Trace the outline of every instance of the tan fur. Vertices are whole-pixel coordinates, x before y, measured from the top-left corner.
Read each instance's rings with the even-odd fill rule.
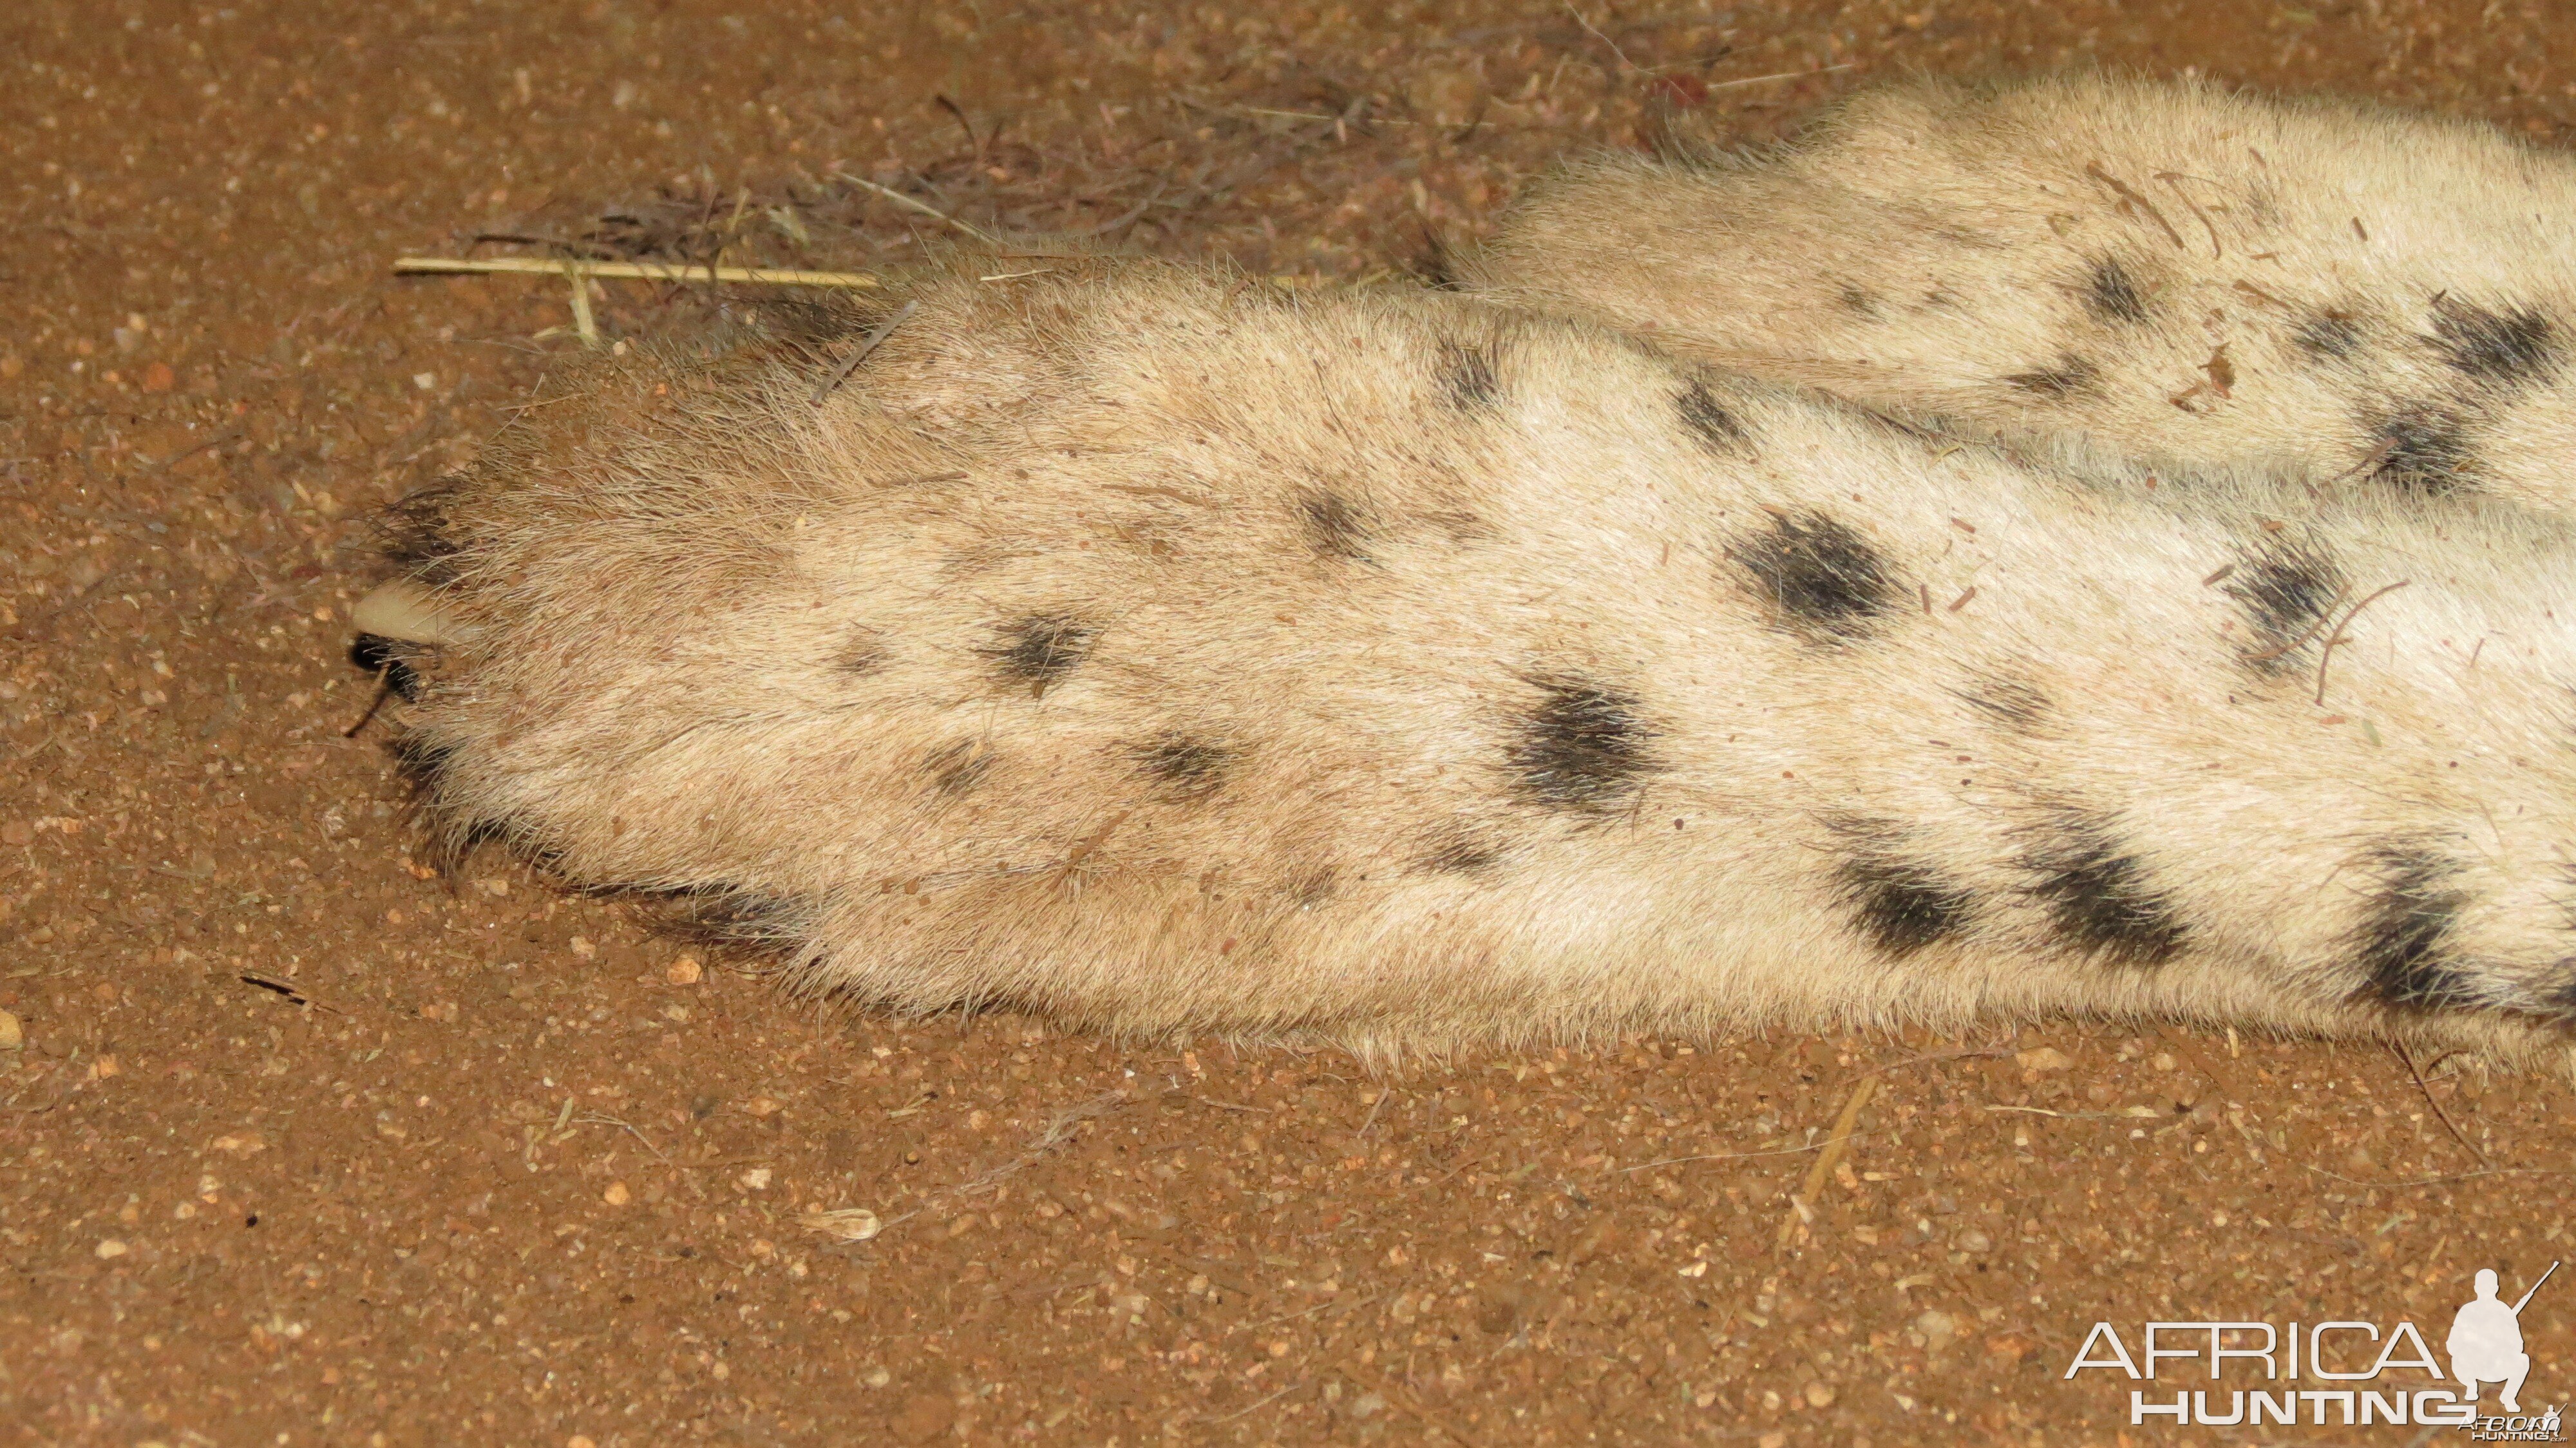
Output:
[[[1894,412],[2174,468],[2281,474],[2315,485],[2482,492],[2557,514],[2576,507],[2576,158],[2527,147],[2488,127],[2321,100],[2277,100],[2199,84],[2150,84],[2091,75],[1980,89],[1926,80],[1863,93],[1776,152],[1605,158],[1570,168],[1525,203],[1473,278],[1501,300],[1610,321],[1683,356],[1824,389]]]
[[[798,314],[706,349],[642,356],[537,407],[483,466],[408,505],[410,578],[435,590],[444,646],[400,649],[419,676],[404,743],[433,819],[455,840],[497,833],[578,884],[671,895],[725,931],[780,946],[813,982],[907,1011],[1006,1002],[1107,1029],[1320,1036],[1366,1047],[1781,1022],[1938,1023],[2055,1012],[2156,1016],[2533,1051],[2557,1048],[2576,982],[2567,872],[2576,764],[2570,742],[2576,554],[2504,511],[2359,493],[2292,520],[2214,488],[2170,504],[1921,437],[1811,398],[1691,370],[1608,332],[1410,291],[1289,299],[1266,287],[1158,267],[1097,265],[1005,282],[942,281],[820,405],[813,397],[879,315]]]

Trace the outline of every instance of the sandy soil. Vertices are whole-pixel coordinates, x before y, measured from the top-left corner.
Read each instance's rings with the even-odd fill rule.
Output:
[[[2502,1269],[2510,1296],[2563,1251],[2576,1143],[2568,1085],[2359,1050],[2063,1025],[1991,1038],[1638,1041],[1371,1072],[1329,1055],[1137,1049],[995,1017],[910,1025],[802,1004],[487,855],[450,882],[415,863],[379,730],[342,738],[371,689],[343,656],[373,508],[462,458],[578,339],[561,281],[392,278],[397,253],[632,254],[816,265],[901,265],[935,225],[847,179],[871,180],[984,225],[1102,229],[1136,248],[1344,281],[1431,268],[1552,154],[1648,140],[1671,108],[1696,108],[1751,140],[1873,74],[2108,63],[2423,103],[2563,142],[2576,112],[2576,11],[2546,3],[1722,3],[1478,0],[1111,7],[1092,3],[303,3],[21,0],[0,9],[0,948],[0,1436],[39,1443],[1294,1442],[2432,1442],[2415,1428],[2131,1429],[2125,1378],[2064,1372],[2091,1323],[2181,1319],[2415,1321],[2437,1344],[2476,1267]],[[2534,1404],[2576,1396],[2576,1282],[2561,1276],[2526,1313]],[[705,289],[607,283],[594,312],[611,339],[709,304]],[[1866,1086],[1839,1161],[1823,1144]]]

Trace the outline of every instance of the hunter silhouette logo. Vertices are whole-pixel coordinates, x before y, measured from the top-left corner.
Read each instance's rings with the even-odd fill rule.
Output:
[[[2523,1412],[2514,1395],[2522,1391],[2522,1379],[2532,1374],[2532,1357],[2522,1349],[2522,1308],[2558,1268],[2558,1262],[2550,1262],[2550,1269],[2509,1307],[2496,1300],[2496,1269],[2478,1267],[2478,1296],[2464,1303],[2450,1321],[2450,1340],[2441,1343],[2450,1349],[2450,1372],[2468,1392],[2468,1402],[2478,1402],[2478,1384],[2504,1384],[2504,1412]]]
[[[2477,1401],[2482,1382],[2502,1382],[2501,1404],[2507,1413],[2520,1413],[2517,1396],[2531,1367],[2520,1330],[2519,1313],[2558,1267],[2555,1263],[2509,1308],[2497,1298],[2499,1275],[2492,1269],[2480,1269],[2475,1276],[2475,1299],[2457,1309],[2446,1344],[2455,1374],[2471,1403]]]

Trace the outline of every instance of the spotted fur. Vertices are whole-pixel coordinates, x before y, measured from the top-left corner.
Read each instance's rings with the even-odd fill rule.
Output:
[[[1785,1022],[1946,1023],[2057,1012],[2166,1017],[2537,1051],[2558,1042],[2576,978],[2564,869],[2576,837],[2576,770],[2565,685],[2576,672],[2576,552],[2497,502],[2344,489],[2281,527],[2276,492],[2112,488],[1659,355],[1590,325],[1499,313],[1477,298],[1388,289],[1290,298],[1171,268],[1064,262],[1035,277],[926,279],[865,367],[814,401],[834,358],[752,326],[700,346],[648,349],[556,390],[417,515],[435,536],[403,571],[435,594],[400,748],[442,839],[500,838],[579,887],[635,891],[719,935],[781,953],[805,982],[907,1012],[1002,1003],[1108,1029],[1334,1039],[1365,1047]],[[2249,679],[2245,655],[2317,620],[2323,599],[2402,583],[2273,674]],[[1508,384],[1464,409],[1443,338],[1511,358]]]
[[[1605,811],[1631,796],[1654,765],[1649,749],[1656,731],[1644,720],[1640,701],[1629,693],[1575,677],[1536,681],[1541,697],[1515,721],[1515,738],[1508,752],[1525,794],[1544,804],[1580,811]]]
[[[1695,380],[1675,400],[1676,414],[1690,434],[1711,451],[1725,457],[1746,458],[1753,454],[1753,443],[1743,426],[1719,401],[1706,383]]]
[[[1868,636],[1877,620],[1895,611],[1900,586],[1883,555],[1847,523],[1823,510],[1778,514],[1730,548],[1729,556],[1745,575],[1746,584],[1780,628],[1819,643],[1852,642]]]
[[[2083,299],[2087,307],[2100,319],[2116,323],[2143,323],[2149,319],[2147,296],[2120,257],[2106,255],[2094,261],[2085,273]]]
[[[2474,973],[2456,954],[2452,936],[2461,913],[2472,901],[2457,885],[2458,866],[2415,844],[2387,844],[2372,849],[2370,863],[2379,875],[2353,943],[2358,973],[2355,994],[2406,1008],[2433,1009],[2477,1004],[2481,989]]]
[[[1940,866],[1914,857],[1907,851],[1903,828],[1885,820],[1840,820],[1830,824],[1848,852],[1835,870],[1835,883],[1855,917],[1855,927],[1889,959],[1902,960],[1931,945],[1964,936],[1974,923],[1977,901],[1972,892],[1946,877]]]
[[[2350,585],[2333,559],[2301,538],[2269,536],[2232,566],[2222,588],[2243,606],[2251,641],[2242,658],[2257,674],[2282,674],[2313,663],[2329,613],[2343,601]]]
[[[1985,87],[1919,79],[1861,92],[1780,149],[1739,154],[1712,145],[1576,163],[1528,198],[1463,279],[1499,301],[1612,322],[1686,358],[1823,389],[1898,414],[2049,449],[2063,461],[2136,461],[2163,475],[2246,475],[2434,494],[2479,490],[2558,515],[2576,510],[2576,185],[2576,158],[2481,125],[2322,99],[2280,99],[2215,87],[2080,75]],[[1886,301],[1865,311],[1848,305],[1854,292]]]

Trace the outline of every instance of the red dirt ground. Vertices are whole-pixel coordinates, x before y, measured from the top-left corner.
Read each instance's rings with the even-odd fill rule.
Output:
[[[370,690],[342,657],[375,507],[462,458],[575,339],[560,281],[393,279],[397,253],[618,254],[900,266],[929,222],[837,177],[873,179],[983,224],[1102,229],[1136,248],[1329,279],[1403,273],[1472,238],[1547,157],[1650,137],[1663,109],[1693,107],[1750,140],[1872,75],[2114,63],[2291,88],[2334,88],[2479,116],[2560,144],[2576,114],[2576,10],[2537,3],[1689,3],[1532,0],[1125,7],[1064,3],[181,4],[16,0],[0,23],[0,1012],[0,1226],[0,1431],[39,1443],[1288,1442],[2433,1442],[2414,1428],[2133,1429],[2117,1373],[2062,1376],[2091,1324],[2200,1319],[2415,1321],[2437,1344],[2476,1267],[2501,1268],[2509,1296],[2569,1247],[2570,1088],[2374,1051],[2065,1025],[1995,1039],[1635,1041],[1371,1072],[1331,1055],[1131,1048],[1006,1018],[910,1024],[810,1007],[486,856],[450,884],[415,865],[380,733],[341,738]],[[2561,1276],[2526,1314],[2537,1404],[2576,1396],[2576,1284]],[[702,290],[607,283],[596,312],[612,338],[705,304]],[[1806,1223],[1789,1201],[1862,1081],[1876,1084]],[[803,1218],[847,1207],[879,1213],[882,1235],[846,1243]]]

